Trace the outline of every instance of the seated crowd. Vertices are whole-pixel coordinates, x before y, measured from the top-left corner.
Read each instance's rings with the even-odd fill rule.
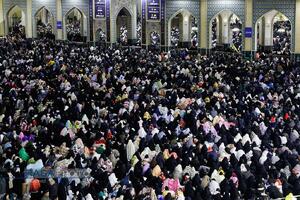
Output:
[[[142,49],[82,47],[55,41],[39,40],[29,40],[8,36],[0,41],[0,198],[33,199],[131,199],[168,200],[263,199],[292,197],[300,194],[300,142],[299,138],[300,124],[300,67],[286,58],[267,57],[247,62],[239,55],[217,53],[209,56],[191,56],[187,51],[153,52]],[[40,176],[36,173],[28,174],[28,170],[37,171],[46,169],[66,172],[65,176]],[[73,169],[84,169],[86,174],[67,174]]]

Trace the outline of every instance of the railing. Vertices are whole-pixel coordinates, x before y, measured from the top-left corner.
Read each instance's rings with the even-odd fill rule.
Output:
[[[286,197],[274,199],[267,197],[271,200],[284,200],[288,197]],[[293,196],[291,200],[292,200],[296,198],[298,200],[300,200],[300,195],[297,195]],[[290,200],[289,198],[288,200]]]

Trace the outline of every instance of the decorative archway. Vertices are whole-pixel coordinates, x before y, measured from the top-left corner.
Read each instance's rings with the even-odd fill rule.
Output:
[[[54,17],[52,13],[44,6],[45,7],[42,7],[35,13],[34,18],[34,37],[43,38],[41,37],[53,38],[54,36]]]
[[[240,19],[236,14],[229,10],[223,10],[215,15],[210,21],[209,36],[209,48],[213,50],[217,50],[220,49],[224,50],[229,49],[236,52],[242,52],[243,36],[242,32],[243,26],[242,22]]]
[[[68,11],[65,15],[64,20],[64,31],[65,39],[69,40],[70,41],[81,42],[86,40],[87,28],[87,19],[85,15],[79,8],[75,7],[74,7]]]
[[[132,26],[131,22],[132,20],[132,16],[130,12],[124,7],[118,12],[116,19],[116,26],[117,42],[121,44],[122,45],[127,45],[129,44],[131,39],[132,39]]]
[[[180,42],[182,41],[182,30],[183,17],[181,13],[179,13],[174,17],[172,18],[171,23],[171,27],[170,40],[171,44],[170,46],[174,47],[178,47]]]
[[[9,9],[6,16],[7,20],[7,29],[8,33],[15,33],[20,34],[23,36],[25,36],[26,22],[26,14],[17,4]]]
[[[291,51],[292,41],[292,25],[290,19],[280,12],[276,10],[271,10],[264,14],[256,21],[255,26],[255,51],[263,51],[272,52],[273,54],[286,55],[290,55]]]
[[[197,23],[197,18],[192,15],[192,13],[185,9],[181,9],[172,15],[168,21],[168,46],[175,47],[187,47],[191,46],[192,40],[193,37],[198,40],[198,28],[199,27],[195,26],[198,22]],[[195,37],[195,32],[197,33],[196,35]]]

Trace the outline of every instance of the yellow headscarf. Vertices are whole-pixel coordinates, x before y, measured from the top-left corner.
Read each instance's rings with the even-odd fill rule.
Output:
[[[150,116],[149,112],[145,112],[143,118],[147,120],[150,120],[151,118],[151,114]]]

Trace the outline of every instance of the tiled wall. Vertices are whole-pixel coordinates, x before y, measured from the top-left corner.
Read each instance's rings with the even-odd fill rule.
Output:
[[[88,17],[89,15],[89,0],[62,0],[62,12],[63,18],[69,10],[75,7],[81,10],[85,15],[86,16]]]
[[[40,8],[44,7],[49,10],[54,17],[55,19],[56,17],[56,0],[42,0],[44,1],[38,0],[32,0],[32,16],[34,17],[38,10],[39,12]]]
[[[166,3],[166,18],[167,20],[175,13],[180,9],[185,9],[192,13],[194,17],[200,19],[199,12],[200,14],[200,1],[198,0],[190,0],[187,4],[187,1],[183,0],[167,0]]]
[[[253,24],[254,22],[254,25],[258,18],[269,11],[274,10],[274,9],[282,13],[288,17],[293,24],[295,20],[295,0],[253,0]]]
[[[233,12],[235,14],[244,22],[245,8],[245,0],[221,0],[223,1],[217,0],[208,0],[207,4],[208,12],[207,16],[208,22],[209,23],[212,18],[219,13],[224,10],[228,10]]]
[[[6,17],[8,12],[13,6],[18,5],[25,13],[26,14],[27,5],[27,1],[25,0],[4,0],[3,5],[4,12],[4,16]]]

